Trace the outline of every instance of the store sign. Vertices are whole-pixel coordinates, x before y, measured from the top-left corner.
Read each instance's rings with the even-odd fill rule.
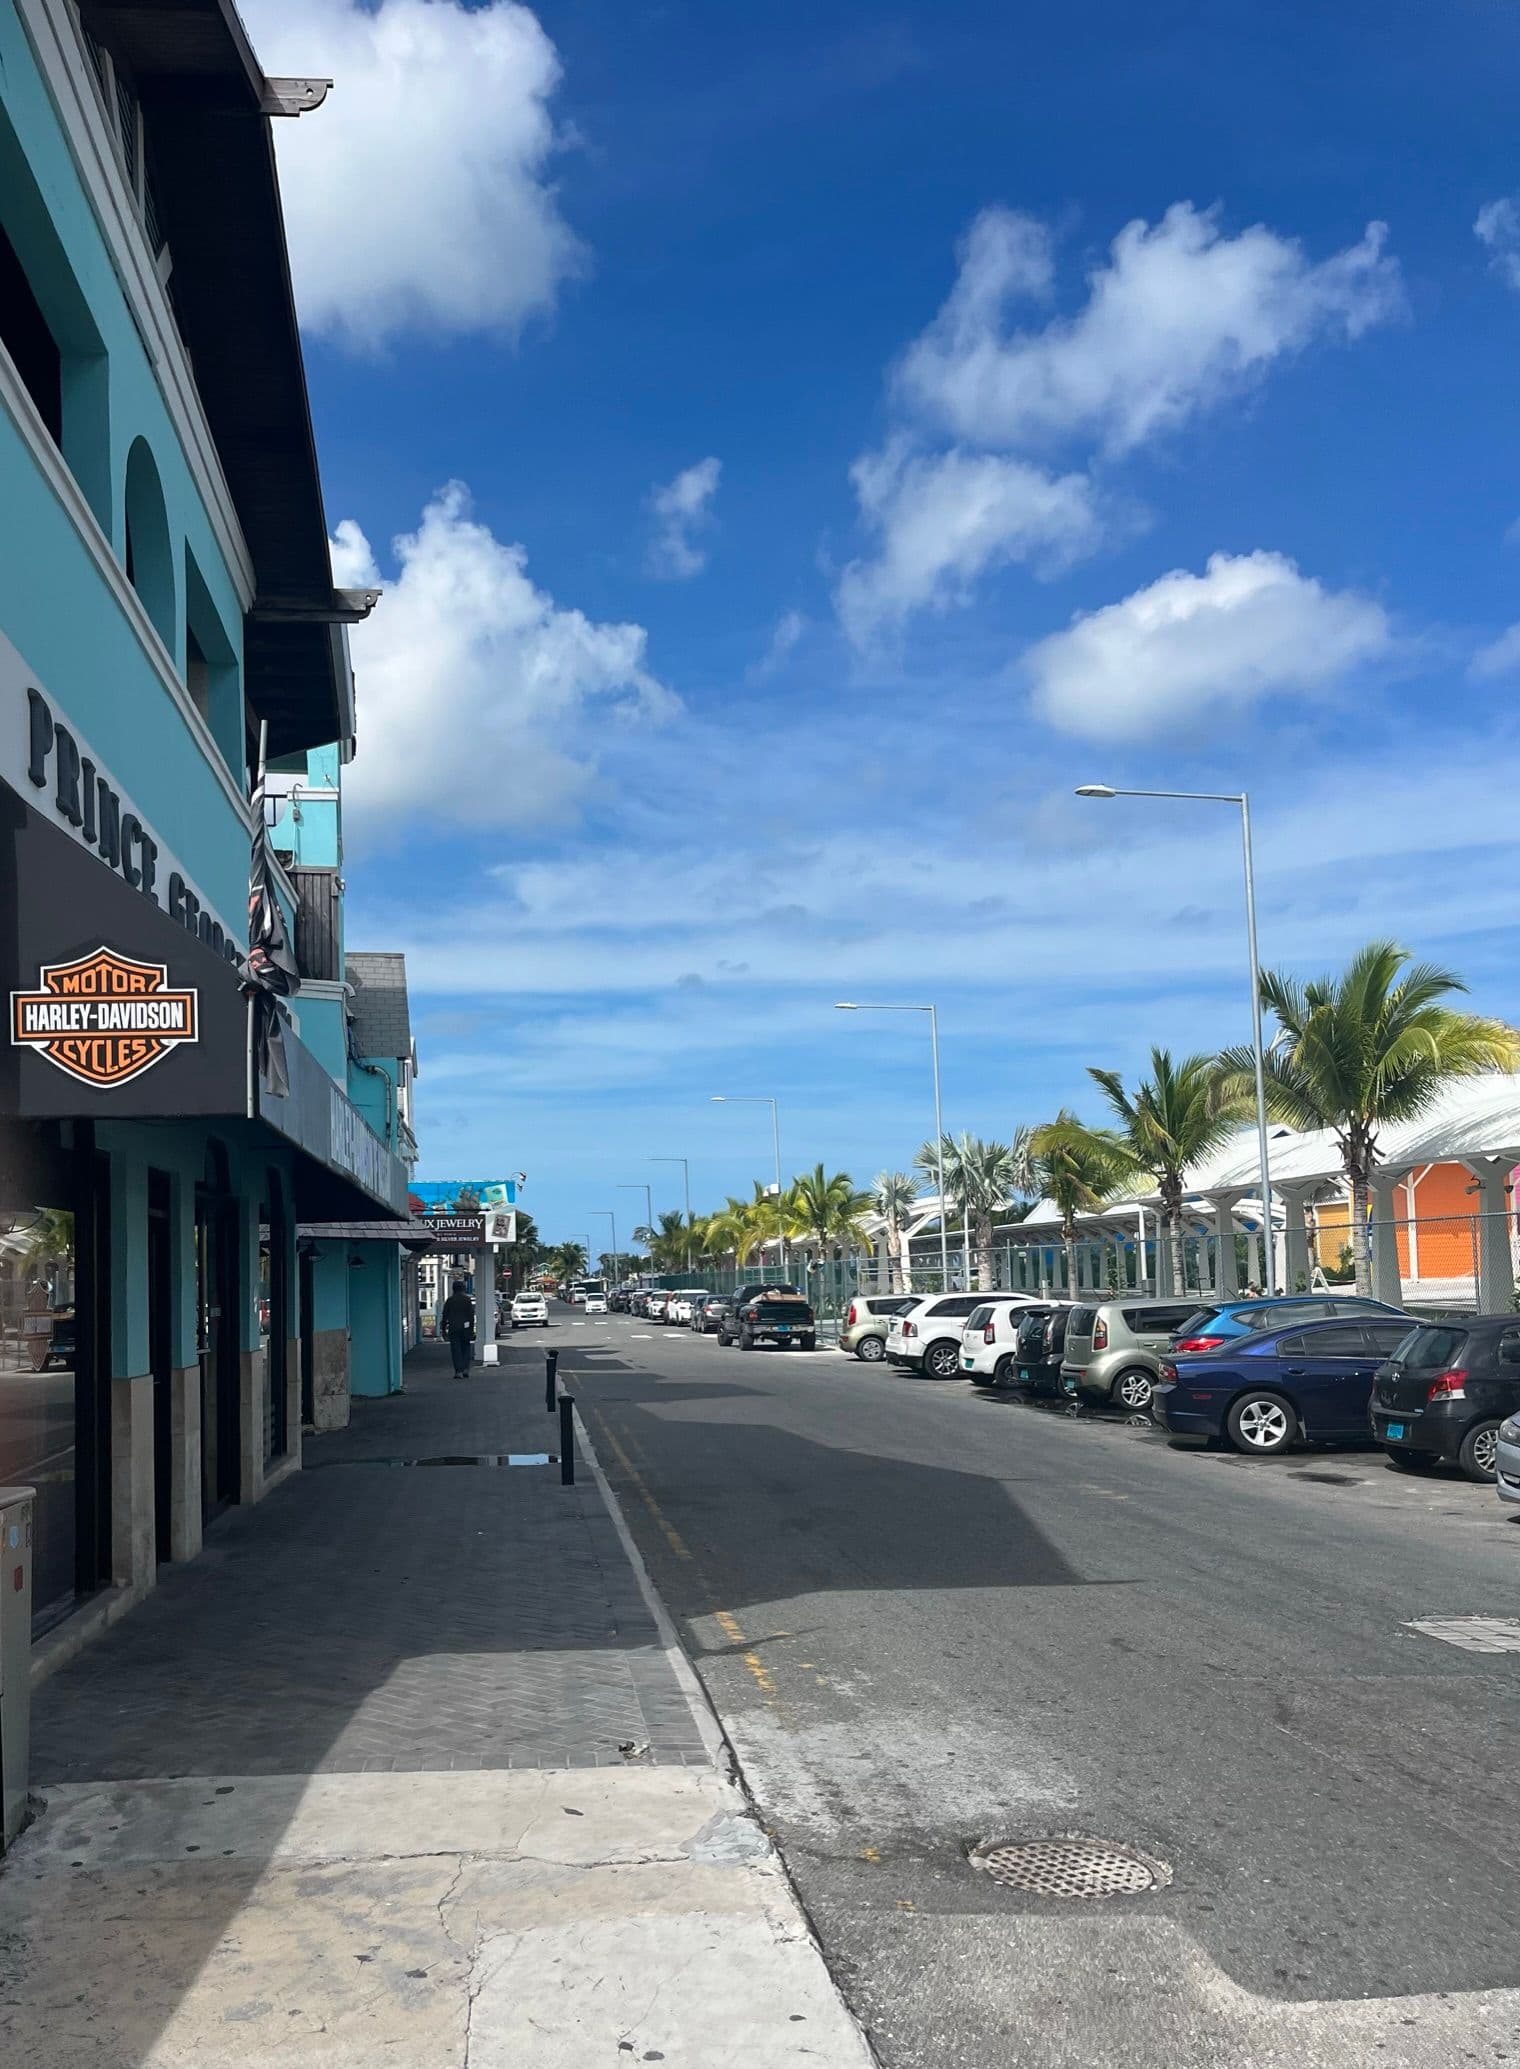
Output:
[[[38,685],[17,649],[0,633],[0,703],[8,707],[0,718],[0,774],[132,889],[232,965],[241,962],[246,928],[240,913],[236,931],[213,910],[174,855],[74,725],[65,721]]]
[[[370,1193],[384,1197],[389,1196],[394,1158],[337,1085],[330,1087],[329,1112],[329,1162],[333,1167],[349,1173]]]
[[[11,1041],[18,1046],[34,1046],[58,1069],[95,1089],[110,1089],[140,1076],[179,1044],[198,1041],[198,991],[170,988],[168,965],[137,960],[103,945],[89,955],[40,967],[38,989],[11,992]]]
[[[456,1248],[461,1251],[479,1250],[485,1243],[485,1219],[480,1214],[427,1214],[422,1224],[442,1248]]]

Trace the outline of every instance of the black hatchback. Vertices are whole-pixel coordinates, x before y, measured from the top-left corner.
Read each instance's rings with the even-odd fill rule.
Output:
[[[1060,1372],[1064,1349],[1067,1320],[1071,1310],[1069,1305],[1036,1306],[1020,1311],[1015,1346],[1015,1372],[1018,1384],[1036,1395],[1055,1396],[1061,1393]]]
[[[1420,1324],[1376,1372],[1370,1406],[1372,1434],[1394,1465],[1406,1470],[1426,1469],[1441,1461],[1456,1464],[1472,1481],[1492,1481],[1496,1474],[1499,1425],[1520,1410],[1520,1315],[1470,1317]]]

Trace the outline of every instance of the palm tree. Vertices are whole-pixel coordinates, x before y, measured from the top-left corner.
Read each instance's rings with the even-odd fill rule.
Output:
[[[1112,1132],[1089,1127],[1064,1107],[1053,1121],[1032,1131],[1029,1148],[1033,1179],[1061,1213],[1061,1230],[1066,1259],[1068,1293],[1075,1298],[1077,1283],[1075,1243],[1079,1216],[1097,1213],[1123,1182],[1135,1174],[1135,1163],[1122,1138]]]
[[[710,1252],[732,1255],[736,1268],[741,1268],[764,1242],[777,1234],[777,1212],[774,1200],[765,1195],[764,1188],[756,1181],[754,1200],[746,1201],[729,1195],[723,1207],[705,1219],[705,1242]]]
[[[967,1135],[943,1137],[938,1161],[932,1140],[923,1145],[914,1158],[916,1168],[937,1180],[939,1160],[943,1162],[946,1194],[964,1220],[973,1226],[977,1258],[977,1291],[992,1291],[995,1279],[993,1233],[996,1216],[1031,1183],[1030,1129],[1020,1126],[1009,1144]]]
[[[566,1241],[551,1249],[544,1261],[553,1272],[557,1283],[562,1286],[572,1279],[585,1274],[588,1262],[586,1246],[577,1241]]]
[[[1452,972],[1431,964],[1412,964],[1409,952],[1391,941],[1374,941],[1358,952],[1340,977],[1326,977],[1303,984],[1281,972],[1262,973],[1262,997],[1278,1024],[1265,1058],[1266,1097],[1273,1114],[1298,1130],[1329,1129],[1336,1137],[1352,1201],[1351,1230],[1357,1292],[1370,1295],[1369,1195],[1381,1128],[1417,1118],[1449,1083],[1465,1077],[1520,1068],[1520,1033],[1501,1021],[1458,1011],[1443,1002],[1467,988]],[[1239,1046],[1224,1053],[1220,1062],[1243,1086],[1255,1083],[1251,1050]]]
[[[817,1246],[820,1263],[831,1246],[858,1242],[862,1236],[862,1220],[873,1204],[871,1194],[857,1189],[848,1173],[827,1174],[821,1161],[812,1171],[794,1179],[785,1197],[789,1232]]]
[[[1152,1175],[1162,1203],[1162,1217],[1168,1233],[1174,1290],[1184,1289],[1183,1224],[1185,1173],[1227,1140],[1250,1110],[1249,1090],[1224,1072],[1218,1059],[1202,1054],[1187,1055],[1175,1063],[1168,1049],[1152,1047],[1149,1076],[1138,1083],[1133,1094],[1127,1093],[1118,1072],[1089,1066],[1088,1074],[1102,1091],[1119,1124],[1119,1131],[1136,1168]]]
[[[875,1179],[871,1192],[872,1206],[883,1221],[888,1261],[888,1290],[893,1293],[907,1291],[909,1281],[908,1242],[905,1225],[918,1198],[917,1183],[910,1174],[882,1172]]]
[[[679,1210],[668,1210],[660,1213],[656,1227],[640,1226],[634,1230],[634,1241],[645,1241],[648,1248],[652,1268],[663,1273],[675,1273],[684,1266],[689,1251],[694,1245],[695,1217],[689,1222]]]

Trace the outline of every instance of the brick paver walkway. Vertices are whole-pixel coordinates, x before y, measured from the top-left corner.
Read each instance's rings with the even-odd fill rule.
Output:
[[[391,1461],[557,1450],[557,1421],[544,1412],[541,1345],[503,1345],[504,1365],[454,1381],[445,1351],[425,1345],[409,1358],[404,1395],[356,1403],[348,1431],[306,1440],[306,1467],[258,1505],[215,1524],[199,1561],[164,1569],[154,1595],[36,1692],[31,1766],[36,1783],[194,1775],[622,1765],[622,1742],[648,1744],[647,1762],[687,1764],[705,1760],[700,1736],[595,1483],[561,1486],[558,1466],[410,1465]]]

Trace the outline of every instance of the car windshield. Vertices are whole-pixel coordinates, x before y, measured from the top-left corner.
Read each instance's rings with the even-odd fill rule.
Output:
[[[1459,1361],[1467,1341],[1467,1333],[1460,1329],[1438,1326],[1422,1326],[1414,1329],[1393,1354],[1394,1359],[1414,1371],[1446,1369]]]

